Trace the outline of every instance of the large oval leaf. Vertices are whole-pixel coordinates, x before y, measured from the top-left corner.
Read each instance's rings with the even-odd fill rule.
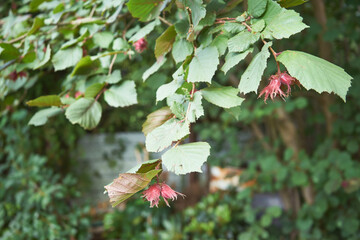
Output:
[[[207,159],[210,154],[210,148],[211,148],[209,144],[205,142],[197,142],[195,143],[191,143],[178,146],[171,149],[162,155],[162,159],[163,163],[168,170],[173,172],[176,174],[186,174],[192,172],[202,172],[201,167]]]
[[[85,129],[92,129],[96,127],[100,121],[102,113],[102,109],[100,104],[94,99],[88,98],[81,98],[72,104],[68,107],[65,113],[66,118],[73,124],[78,124],[84,128]]]
[[[277,59],[283,64],[284,64],[291,76],[292,76],[299,80],[302,86],[303,86],[307,89],[313,89],[319,93],[324,92],[333,92],[340,96],[346,102],[346,94],[351,84],[352,77],[348,74],[341,68],[327,61],[312,55],[303,52],[297,51],[291,51],[287,50],[280,54]]]

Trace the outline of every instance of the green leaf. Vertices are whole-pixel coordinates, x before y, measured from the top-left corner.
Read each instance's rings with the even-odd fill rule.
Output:
[[[44,26],[44,19],[43,19],[36,17],[34,20],[33,24],[31,28],[27,34],[29,36],[35,33],[43,26]]]
[[[73,124],[78,124],[83,127],[83,128],[88,130],[92,129],[96,127],[100,121],[102,113],[102,109],[100,104],[94,99],[88,98],[80,98],[72,104],[66,109],[65,115],[68,120]]]
[[[203,0],[184,0],[185,6],[190,8],[191,10],[191,15],[193,26],[195,27],[199,24],[200,20],[204,18],[206,15],[206,10],[204,6],[203,8],[202,1]]]
[[[193,52],[193,48],[192,44],[184,39],[178,39],[173,45],[172,51],[172,55],[176,63],[177,63],[181,62],[185,60],[187,56],[191,55]]]
[[[271,41],[262,47],[262,49],[253,59],[241,77],[240,83],[239,86],[240,92],[242,92],[245,94],[253,91],[256,93],[261,80],[262,76],[267,64],[267,60],[270,56],[270,51],[269,53],[268,47],[272,45]]]
[[[242,52],[246,50],[260,38],[260,34],[254,34],[246,30],[229,39],[228,43],[228,47],[230,52]]]
[[[155,111],[148,115],[146,121],[143,123],[142,128],[142,132],[143,132],[145,136],[156,128],[160,126],[168,120],[169,120],[172,115],[172,113],[169,107],[164,107],[160,109]]]
[[[238,106],[242,103],[244,99],[239,97],[238,96],[239,90],[235,88],[231,87],[209,87],[202,89],[201,92],[204,98],[211,103],[220,107],[226,108],[230,108]]]
[[[248,10],[249,14],[256,18],[260,17],[265,11],[267,3],[267,1],[265,0],[252,0],[248,1]]]
[[[129,49],[130,47],[127,41],[122,38],[116,38],[113,42],[112,49],[117,51]]]
[[[264,19],[266,23],[266,26],[263,32],[264,37],[270,39],[274,38],[277,39],[288,38],[292,35],[297,33],[308,27],[307,25],[302,22],[302,17],[296,12],[292,10],[287,10],[283,8],[277,3],[272,0],[268,0],[268,5],[265,13],[262,19]]]
[[[222,34],[220,35],[219,35],[212,41],[211,46],[215,46],[217,48],[219,55],[220,56],[221,56],[226,52],[228,40],[228,37]]]
[[[81,58],[74,68],[72,74],[71,72],[71,76],[78,75],[87,75],[97,70],[100,66],[100,62],[98,59],[92,60],[90,56],[86,56],[86,57]]]
[[[132,105],[137,103],[137,95],[134,81],[131,81],[127,80],[129,81],[124,81],[121,85],[117,86],[113,86],[108,89],[104,94],[104,98],[105,100],[110,106],[115,107],[124,107]]]
[[[169,1],[170,3],[170,0],[130,0],[127,4],[129,10],[133,17],[137,18],[141,18],[138,20],[143,21],[149,21],[157,17],[160,13],[166,6]]]
[[[304,0],[280,0],[279,3],[282,7],[287,8],[294,7],[302,4],[308,2]]]
[[[152,32],[155,27],[160,24],[160,21],[158,19],[154,20],[154,21],[149,23],[134,34],[129,40],[129,42],[135,42],[142,38],[143,38],[149,34],[151,32]]]
[[[171,110],[175,115],[178,119],[184,119],[186,114],[186,110],[184,105],[183,103],[175,102],[177,101],[173,102],[171,106],[170,107]]]
[[[101,48],[108,48],[113,40],[114,36],[113,33],[109,32],[98,32],[93,35],[93,40],[95,44]]]
[[[225,74],[233,67],[239,63],[241,61],[245,59],[247,55],[253,51],[253,48],[251,48],[246,51],[241,53],[230,52],[226,55],[225,60],[225,62],[221,69]]]
[[[347,92],[351,84],[352,77],[348,74],[341,68],[327,61],[309,54],[303,52],[295,51],[291,51],[287,50],[280,54],[277,59],[286,67],[290,75],[294,77],[299,80],[302,86],[306,89],[313,89],[319,93],[324,92],[333,92],[341,97],[345,102]]]
[[[254,33],[260,33],[265,27],[265,21],[262,19],[261,19],[255,23],[251,26],[253,34]]]
[[[53,107],[53,108],[44,109],[37,112],[35,114],[30,120],[28,124],[30,125],[39,126],[44,125],[47,121],[50,118],[56,115],[57,115],[63,111],[61,108],[57,108]]]
[[[111,84],[115,84],[122,80],[121,72],[120,70],[116,70],[112,72],[110,76],[109,75],[104,78],[104,82]]]
[[[36,106],[37,107],[41,107],[56,106],[58,107],[62,105],[61,101],[59,96],[55,95],[49,95],[47,96],[42,96],[30,101],[26,102],[27,105],[32,107]]]
[[[87,88],[86,89],[84,94],[85,98],[93,98],[104,88],[105,84],[106,83],[95,83],[93,84]]]
[[[238,33],[242,31],[246,28],[245,26],[239,23],[231,22],[227,22],[223,25],[223,29],[228,32],[234,34],[234,33]]]
[[[76,46],[74,47],[68,48],[64,50],[60,50],[54,54],[52,58],[52,62],[54,66],[55,71],[57,71],[62,70],[75,65],[79,62],[82,57],[83,52],[81,48]]]
[[[37,10],[38,6],[42,4],[42,3],[46,1],[47,0],[32,0],[29,5],[31,11]]]
[[[195,122],[198,119],[202,116],[204,115],[204,110],[202,104],[202,92],[198,91],[197,92],[196,91],[192,100],[189,104],[190,104],[189,110],[187,116],[187,120],[191,123]]]
[[[150,76],[154,73],[158,71],[162,65],[166,62],[166,58],[164,56],[163,58],[159,58],[152,66],[143,73],[142,77],[143,81],[144,81],[150,77],[148,76]]]
[[[0,43],[0,48],[2,49],[0,55],[0,59],[2,60],[9,61],[17,58],[21,55],[18,49],[13,46],[10,44],[4,43]]]
[[[209,47],[202,49],[201,48],[197,49],[196,48],[195,54],[189,66],[188,78],[188,82],[206,82],[211,83],[211,80],[214,75],[216,70],[217,70],[217,66],[219,63],[218,51],[216,47],[210,46]]]
[[[76,44],[83,41],[84,39],[90,35],[89,31],[86,30],[81,36],[75,39],[70,40],[66,42],[61,46],[61,50],[63,50],[75,45]]]
[[[173,148],[169,150],[164,154],[162,156],[163,163],[166,168],[170,171],[174,172],[176,174],[186,174],[192,172],[202,172],[201,167],[207,159],[210,154],[210,148],[211,148],[209,144],[205,142],[198,142],[194,143],[191,143],[178,146]]]
[[[47,45],[45,54],[42,60],[35,64],[33,68],[34,70],[38,69],[43,66],[50,60],[51,54],[51,49],[50,45]]]
[[[171,145],[173,141],[177,141],[190,134],[189,123],[185,121],[181,122],[176,119],[170,119],[160,126],[154,129],[154,130],[147,134],[145,143],[146,145],[146,149],[150,152],[159,152],[163,150]]]
[[[159,37],[157,38],[155,46],[155,56],[157,59],[162,56],[169,52],[171,49],[176,37],[176,33],[174,25],[168,27],[166,31]]]
[[[158,173],[162,171],[161,169],[157,170],[153,170],[146,173],[126,173],[120,174],[118,178],[114,179],[112,183],[104,187],[108,194],[113,207],[126,200],[139,191],[145,188]]]
[[[152,170],[156,170],[155,169],[158,165],[160,170],[161,166],[161,161],[160,159],[156,159],[154,160],[149,160],[141,163],[136,166],[128,171],[126,172],[129,173],[144,173],[148,172]]]
[[[177,78],[179,79],[175,79],[169,83],[163,85],[158,88],[156,94],[156,101],[160,101],[166,98],[175,93],[177,89],[181,87],[184,82],[184,79],[182,78]]]

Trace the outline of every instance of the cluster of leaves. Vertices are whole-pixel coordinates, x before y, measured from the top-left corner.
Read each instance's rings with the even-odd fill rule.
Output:
[[[306,53],[288,50],[277,54],[272,47],[272,41],[285,39],[307,28],[299,14],[286,8],[300,4],[305,1],[294,1],[252,0],[248,1],[248,9],[244,12],[239,1],[226,3],[216,0],[206,3],[200,0],[192,1],[185,0],[152,2],[144,5],[142,0],[131,0],[125,5],[123,0],[103,1],[46,1],[32,0],[30,4],[19,8],[16,15],[11,12],[4,20],[2,35],[4,39],[0,44],[0,58],[3,64],[0,81],[1,88],[0,97],[8,102],[14,103],[11,93],[21,88],[28,89],[35,84],[42,70],[52,69],[63,74],[61,94],[42,96],[27,102],[29,106],[48,107],[36,113],[29,123],[36,126],[45,124],[50,117],[63,113],[72,124],[78,124],[86,129],[93,129],[99,124],[102,114],[101,96],[108,105],[115,108],[129,106],[138,103],[138,95],[135,88],[137,79],[127,80],[129,75],[122,67],[123,63],[141,58],[133,50],[143,53],[147,46],[145,38],[151,38],[162,22],[167,28],[156,38],[154,50],[156,62],[141,75],[144,81],[165,66],[172,68],[171,81],[159,87],[156,92],[156,102],[166,100],[167,106],[149,115],[143,126],[143,130],[146,137],[146,149],[150,152],[159,152],[172,147],[162,155],[161,159],[146,163],[129,173],[122,174],[107,187],[111,201],[116,205],[147,186],[155,176],[161,172],[161,164],[176,174],[186,174],[192,172],[201,172],[201,167],[210,154],[210,145],[205,142],[180,144],[190,133],[190,126],[205,114],[202,99],[231,112],[239,112],[239,107],[243,101],[238,95],[257,91],[269,58],[272,52],[280,74],[280,63],[284,65],[291,76],[297,79],[305,89],[313,89],[319,92],[334,92],[344,100],[352,78],[340,68],[326,61]],[[238,88],[223,86],[212,80],[218,68],[226,73],[250,54],[254,56],[241,78]],[[134,21],[134,17],[149,23],[144,24]],[[166,19],[159,15],[169,12]],[[264,43],[261,49],[257,49],[260,42]],[[34,17],[31,21],[29,13]]]
[[[45,157],[35,154],[38,147],[41,149],[37,144],[36,136],[40,139],[40,135],[45,133],[44,132],[37,134],[32,133],[26,123],[29,119],[30,115],[26,110],[20,110],[2,116],[0,124],[0,146],[2,150],[0,153],[0,171],[1,177],[0,190],[0,214],[1,218],[0,223],[0,239],[67,239],[71,238],[82,239],[88,239],[89,233],[90,221],[88,215],[89,208],[85,206],[80,207],[76,205],[74,200],[80,196],[76,179],[72,176],[68,174],[63,176],[55,172],[49,165],[56,165],[58,170],[63,168],[59,163],[50,161]],[[55,150],[57,146],[53,144],[55,146],[48,146],[49,150],[51,149]],[[51,154],[47,154],[51,160]],[[60,152],[57,155],[62,156]]]

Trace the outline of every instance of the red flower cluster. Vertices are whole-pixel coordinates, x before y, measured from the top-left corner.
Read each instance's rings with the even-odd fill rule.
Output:
[[[171,199],[172,200],[177,199],[177,195],[181,195],[179,196],[185,197],[185,195],[181,193],[177,192],[170,188],[167,184],[161,183],[156,183],[149,187],[147,190],[143,191],[143,198],[150,202],[150,207],[156,206],[157,207],[160,200],[160,195],[164,200],[167,206],[170,207],[169,203],[168,203],[167,199]]]
[[[19,73],[15,70],[11,72],[8,76],[9,79],[15,82],[20,76],[20,78],[24,77],[27,77],[27,73],[23,71],[19,72]]]
[[[147,47],[147,41],[143,38],[140,39],[133,44],[135,48],[136,51],[140,53],[144,51]]]
[[[291,85],[296,84],[300,87],[300,82],[296,79],[291,76],[285,71],[285,72],[270,76],[269,80],[270,82],[260,93],[258,98],[260,98],[263,94],[264,96],[264,100],[265,104],[269,96],[273,100],[277,95],[281,97],[284,101],[285,100],[284,98],[288,96],[291,92]],[[287,85],[287,89],[286,94],[281,89],[282,84],[283,85]]]

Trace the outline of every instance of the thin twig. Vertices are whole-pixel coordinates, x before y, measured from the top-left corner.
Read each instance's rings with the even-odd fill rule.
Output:
[[[158,18],[163,22],[169,26],[170,26],[174,25],[169,22],[164,18],[160,16]]]
[[[111,75],[112,69],[114,64],[117,57],[117,54],[115,54],[112,59],[111,63],[109,67],[109,70],[108,75]]]

